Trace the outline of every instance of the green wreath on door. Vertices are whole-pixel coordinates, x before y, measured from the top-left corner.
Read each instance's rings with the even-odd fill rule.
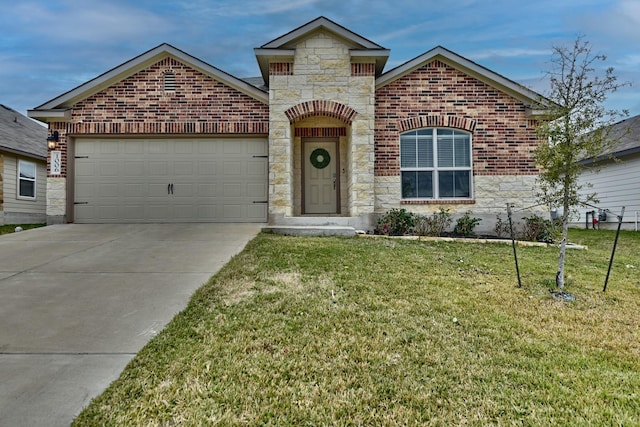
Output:
[[[311,153],[310,157],[310,161],[313,167],[318,169],[322,169],[326,168],[329,164],[331,159],[328,151],[322,148],[317,148]]]

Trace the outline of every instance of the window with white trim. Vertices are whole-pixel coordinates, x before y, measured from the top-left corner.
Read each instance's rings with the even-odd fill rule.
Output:
[[[472,197],[472,171],[471,134],[462,131],[444,128],[427,128],[400,134],[400,151],[402,199],[463,199]]]
[[[22,160],[18,160],[18,198],[31,199],[36,199],[36,164],[32,162]]]

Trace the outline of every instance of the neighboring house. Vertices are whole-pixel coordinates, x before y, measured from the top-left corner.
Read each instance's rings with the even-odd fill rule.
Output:
[[[640,213],[640,115],[615,123],[611,130],[611,138],[616,141],[611,150],[597,159],[586,160],[582,162],[585,169],[578,180],[583,187],[582,193],[585,199],[588,194],[596,193],[597,203],[590,203],[602,210],[609,209],[605,219],[601,217],[598,226],[602,228],[617,228],[619,214],[624,205],[625,209],[622,227],[624,229],[638,230],[638,224]],[[598,220],[599,209],[591,207],[579,207],[579,218],[574,219],[574,225],[583,227],[588,226],[593,227],[593,216]]]
[[[47,172],[46,164],[47,154],[46,142],[47,134],[46,128],[12,109],[0,104],[0,225],[9,224],[44,223],[46,219],[46,194]]]
[[[242,80],[165,43],[28,112],[30,116],[49,124],[49,132],[59,132],[56,156],[60,156],[61,169],[48,177],[49,193],[47,216],[49,222],[266,222],[272,225],[342,225],[371,230],[378,215],[392,208],[404,208],[417,212],[433,212],[442,207],[460,214],[470,209],[490,229],[497,213],[504,213],[508,202],[521,207],[535,204],[533,189],[538,171],[531,154],[538,143],[534,129],[543,112],[531,108],[540,98],[538,94],[440,46],[384,73],[390,51],[321,16],[254,50],[262,77]]]

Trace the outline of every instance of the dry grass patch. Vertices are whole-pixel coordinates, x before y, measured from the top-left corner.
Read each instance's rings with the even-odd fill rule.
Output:
[[[637,270],[640,241],[638,234],[624,233],[607,293],[601,291],[613,237],[611,232],[571,231],[575,242],[589,245],[590,250],[570,252],[566,268],[572,276],[568,289],[578,297],[576,303],[559,302],[551,297],[547,285],[554,274],[557,251],[551,248],[519,248],[524,287],[517,288],[510,246],[369,239],[305,238],[261,235],[195,294],[188,308],[146,346],[115,383],[80,415],[75,425],[581,425],[638,425],[640,414],[640,355],[638,345],[640,286]]]

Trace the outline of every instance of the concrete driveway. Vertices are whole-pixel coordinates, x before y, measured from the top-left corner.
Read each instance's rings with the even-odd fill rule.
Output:
[[[86,405],[116,379],[133,356],[179,312],[185,307],[191,295],[259,232],[261,224],[179,224],[101,225],[68,224],[57,225],[0,236],[0,426],[67,426]]]

